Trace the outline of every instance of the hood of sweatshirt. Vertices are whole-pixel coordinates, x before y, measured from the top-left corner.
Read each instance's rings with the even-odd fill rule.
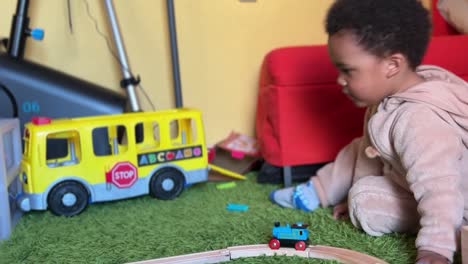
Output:
[[[442,119],[453,126],[458,131],[462,138],[464,145],[468,147],[468,83],[454,74],[440,67],[429,65],[424,65],[417,68],[417,74],[423,77],[426,81],[412,87],[403,92],[385,98],[378,106],[374,114],[370,117],[368,129],[372,141],[380,151],[384,151],[380,154],[390,154],[392,148],[384,138],[388,135],[394,124],[402,115],[401,111],[408,111],[408,103],[424,104],[434,112]]]
[[[453,115],[466,117],[468,114],[468,83],[454,74],[440,67],[429,65],[425,65],[417,68],[417,74],[423,77],[426,81],[409,89],[404,92],[390,96],[390,98],[397,99],[393,103],[408,101],[424,103],[443,110]]]

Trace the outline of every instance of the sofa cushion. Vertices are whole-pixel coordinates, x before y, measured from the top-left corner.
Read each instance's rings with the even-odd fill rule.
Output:
[[[332,63],[328,53],[326,45],[313,45],[311,46],[293,46],[275,49],[268,53],[264,61],[264,66],[267,67],[266,72],[268,72],[268,79],[261,80],[261,86],[270,83],[282,86],[321,84],[335,82],[338,75],[338,72]]]
[[[468,35],[450,35],[446,36],[439,36],[433,37],[430,43],[428,50],[422,64],[431,64],[439,66],[444,68],[454,73],[463,79],[468,81],[468,52],[465,52],[467,48],[468,42]]]

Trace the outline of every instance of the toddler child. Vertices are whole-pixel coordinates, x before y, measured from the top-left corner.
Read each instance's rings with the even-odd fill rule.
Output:
[[[336,0],[329,10],[326,19],[329,55],[339,71],[337,82],[343,87],[343,91],[359,106],[367,106],[363,136],[353,141],[339,152],[334,162],[326,165],[307,183],[273,192],[269,197],[273,202],[283,207],[294,208],[310,212],[322,207],[334,206],[335,219],[347,214],[355,226],[374,236],[396,232],[417,233],[416,245],[418,252],[416,263],[451,263],[457,247],[457,239],[462,222],[466,225],[468,214],[468,86],[466,82],[444,69],[434,66],[420,66],[429,42],[431,31],[429,13],[418,0]]]

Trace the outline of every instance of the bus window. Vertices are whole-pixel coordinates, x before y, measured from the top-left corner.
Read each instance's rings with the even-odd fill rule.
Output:
[[[117,126],[98,127],[93,129],[92,133],[93,141],[93,148],[95,156],[103,156],[118,155],[126,152],[128,148],[128,141],[126,127],[122,125],[115,125]]]
[[[137,136],[136,141],[138,149],[141,150],[155,149],[159,147],[160,147],[160,133],[159,126],[158,122],[140,122],[142,123],[137,123],[135,126],[135,131]],[[137,132],[139,132],[141,136],[138,136]]]
[[[153,138],[157,145],[158,147],[160,144],[161,137],[160,134],[160,127],[158,123],[157,122],[153,122]]]
[[[144,130],[143,123],[137,123],[135,126],[135,142],[138,144],[143,142],[145,137],[144,136]]]
[[[47,147],[46,152],[46,162],[48,166],[53,168],[58,167],[75,165],[78,164],[81,159],[81,147],[79,135],[78,131],[69,130],[71,131],[65,131],[54,133],[47,134],[46,141],[47,142],[46,146],[51,146],[50,142],[56,142],[59,140],[65,143],[64,146],[66,146],[60,150],[62,151],[57,151],[57,148],[50,149]]]
[[[94,128],[92,132],[92,137],[94,154],[97,156],[104,156],[111,155],[112,151],[111,150],[111,146],[109,143],[109,135],[107,127],[101,127],[97,128]]]
[[[172,120],[170,123],[170,128],[171,142],[174,146],[195,144],[198,140],[197,135],[197,128],[196,121],[191,118],[183,118],[185,119]]]

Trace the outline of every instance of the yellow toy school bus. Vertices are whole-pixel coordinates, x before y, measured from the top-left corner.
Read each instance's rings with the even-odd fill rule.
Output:
[[[173,199],[180,195],[186,185],[208,180],[208,158],[201,112],[190,109],[177,109],[157,112],[128,113],[115,115],[68,119],[60,119],[36,118],[25,126],[24,137],[25,144],[20,176],[24,192],[18,200],[21,209],[25,211],[50,209],[56,215],[72,216],[81,213],[90,203],[116,200],[149,194],[153,197],[164,200]]]

